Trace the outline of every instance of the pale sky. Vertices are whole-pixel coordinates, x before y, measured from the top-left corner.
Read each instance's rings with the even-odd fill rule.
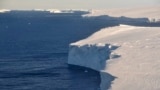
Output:
[[[155,6],[160,6],[160,0],[0,0],[0,9],[49,9],[53,8],[56,9],[98,9],[115,8],[131,7],[148,6],[152,6],[157,5]]]

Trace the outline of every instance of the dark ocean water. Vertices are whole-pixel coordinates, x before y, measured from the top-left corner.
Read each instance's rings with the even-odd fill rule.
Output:
[[[115,22],[109,23],[105,21],[100,17],[89,18],[84,18],[80,15],[88,13],[86,12],[78,11],[74,13],[67,13],[55,14],[43,11],[12,11],[5,13],[0,13],[0,90],[98,90],[100,82],[100,77],[98,72],[91,70],[90,69],[88,73],[84,72],[86,68],[78,67],[70,67],[67,65],[68,51],[68,47],[70,43],[85,38],[90,35],[94,32],[102,28],[109,26],[119,25]]]

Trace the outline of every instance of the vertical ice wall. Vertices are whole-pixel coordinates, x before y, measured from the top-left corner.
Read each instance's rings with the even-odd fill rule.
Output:
[[[107,62],[110,58],[113,58],[117,55],[112,54],[112,50],[116,49],[117,47],[118,46],[114,46],[107,44],[97,43],[99,44],[93,44],[77,45],[71,44],[70,47],[68,60],[68,64],[81,66],[93,69],[99,71],[101,76],[101,84],[100,86],[101,90],[108,90],[111,86],[112,81],[116,78],[115,77],[105,72],[102,72],[105,70]]]
[[[70,45],[69,55],[68,60],[68,64],[71,64],[81,66],[87,67],[98,71],[103,70],[104,67],[105,69],[106,61],[108,58],[109,60],[110,49],[109,51],[109,46],[108,44],[104,44],[102,45],[98,44],[90,45],[87,44],[85,45],[80,46],[76,45],[78,46],[74,45]]]

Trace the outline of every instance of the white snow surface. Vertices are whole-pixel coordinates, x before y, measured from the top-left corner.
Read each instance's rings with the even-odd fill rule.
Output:
[[[160,36],[160,27],[142,27],[125,25],[121,25],[119,26],[111,27],[102,29],[85,39],[70,44],[70,48],[68,62],[69,64],[78,65],[91,68],[100,72],[101,76],[101,90],[107,90],[108,79],[106,75],[103,73],[107,73],[115,77],[117,77],[111,82],[111,86],[110,89],[113,90],[160,90]],[[160,13],[156,11],[157,17],[154,12],[152,18],[156,18],[158,19]],[[141,16],[146,16],[151,13],[153,9],[151,9],[151,12],[146,13]],[[129,9],[129,11],[125,13],[131,13]],[[139,10],[136,11],[140,12]]]

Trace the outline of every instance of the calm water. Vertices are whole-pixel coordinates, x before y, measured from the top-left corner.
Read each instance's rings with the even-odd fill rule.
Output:
[[[84,72],[85,69],[80,67],[72,67],[68,68],[67,61],[68,53],[68,49],[69,43],[85,38],[94,32],[98,30],[107,26],[114,26],[118,24],[114,22],[108,24],[108,21],[103,21],[100,17],[88,18],[84,18],[80,16],[88,12],[80,12],[61,14],[52,14],[48,12],[30,11],[12,11],[8,13],[1,13],[0,16],[0,90],[96,90],[99,88],[100,80],[99,73],[90,69],[88,73]]]

